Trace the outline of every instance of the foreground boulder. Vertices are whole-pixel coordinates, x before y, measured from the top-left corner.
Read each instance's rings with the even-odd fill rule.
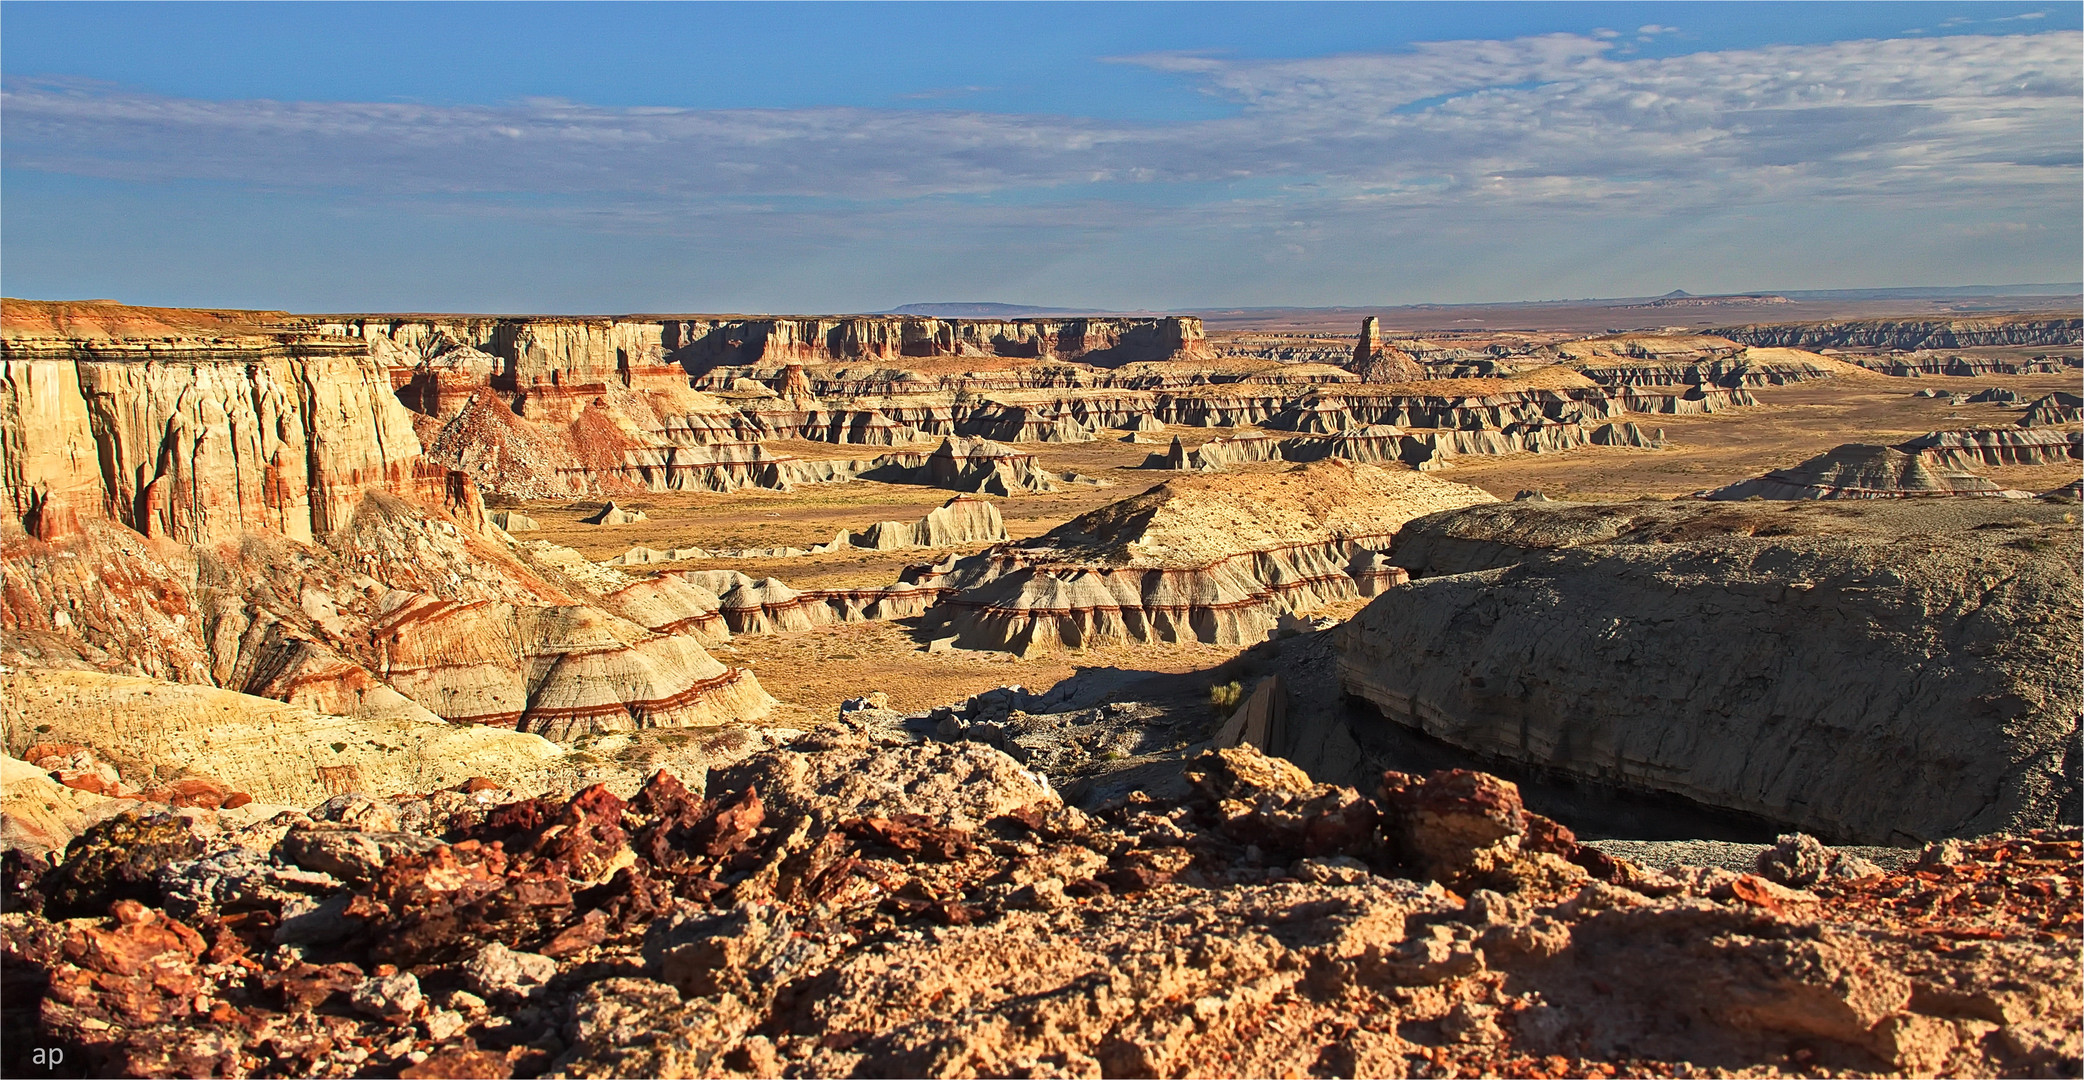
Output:
[[[1388,774],[1374,793],[1320,783],[1248,747],[1209,753],[1192,763],[1192,793],[1169,803],[1133,795],[1100,815],[1068,808],[1010,760],[984,747],[934,745],[861,713],[720,775],[706,793],[660,772],[627,802],[597,787],[567,799],[496,800],[458,789],[423,798],[330,800],[286,833],[212,833],[196,819],[161,816],[94,833],[47,883],[112,882],[104,919],[31,892],[13,897],[3,922],[9,1070],[22,1071],[30,1046],[65,1044],[88,1075],[708,1076],[1249,1075],[1577,1075],[1830,1070],[1834,1075],[2063,1073],[2079,1067],[2078,1007],[2076,830],[1935,847],[1913,872],[1826,875],[1805,889],[1714,869],[1655,870],[1580,847],[1564,828],[1524,809],[1513,784],[1480,773]],[[105,857],[117,834],[151,839],[119,863]]]
[[[2076,530],[2056,505],[1977,500],[1798,507],[1688,503],[1575,506],[1517,502],[1440,515],[1410,526],[1395,555],[1416,573],[1448,573],[1388,591],[1338,632],[1345,689],[1377,706],[1385,723],[1407,725],[1459,746],[1612,785],[1668,793],[1845,841],[1899,844],[2055,824],[2077,814],[2075,754],[2080,695],[2074,667],[2084,641]]]

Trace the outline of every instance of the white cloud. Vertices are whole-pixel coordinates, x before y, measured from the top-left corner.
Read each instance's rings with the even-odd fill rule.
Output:
[[[1646,59],[1622,56],[1604,35],[1426,43],[1405,52],[1265,61],[1167,53],[1120,60],[1180,76],[1234,108],[1220,119],[1142,124],[960,110],[607,108],[550,99],[481,106],[180,100],[95,84],[14,81],[4,92],[0,158],[10,168],[146,182],[203,179],[353,202],[399,202],[461,215],[529,218],[599,230],[892,237],[921,227],[1074,236],[1159,227],[1319,252],[1323,235],[1518,223],[1571,215],[1677,215],[1737,206],[1897,208],[1908,229],[1922,213],[2078,209],[2084,84],[2076,60],[2084,34],[2054,33],[1842,42]]]

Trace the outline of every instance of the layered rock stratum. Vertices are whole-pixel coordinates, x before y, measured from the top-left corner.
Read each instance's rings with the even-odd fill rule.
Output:
[[[2009,490],[1956,464],[1963,456],[1955,447],[1944,447],[1949,452],[1927,456],[1920,447],[1905,449],[1876,445],[1844,444],[1803,462],[1729,485],[1697,493],[1700,498],[1725,501],[1756,498],[1768,500],[1859,499],[1888,499],[1938,497],[2027,497],[2029,493]],[[1989,443],[2001,456],[2003,444],[1991,439]],[[1935,450],[1951,440],[1933,440]]]
[[[362,344],[277,332],[215,314],[121,308],[119,321],[99,309],[9,302],[0,355],[0,434],[8,449],[4,479],[8,513],[0,514],[0,659],[13,667],[138,676],[257,695],[327,714],[368,720],[483,724],[562,737],[580,731],[711,724],[757,718],[771,702],[749,673],[717,663],[692,636],[653,633],[608,609],[587,587],[489,525],[472,477],[428,460],[386,373]],[[284,768],[321,769],[316,758]]]
[[[1114,639],[1244,643],[1264,639],[1283,614],[1307,612],[1329,600],[1374,594],[1402,577],[1378,557],[1404,522],[1428,512],[1492,500],[1482,490],[1421,475],[1332,459],[1269,476],[1181,478],[1074,519],[1043,535],[928,570],[919,583],[955,591],[944,603],[952,629],[967,646],[1013,650]]]
[[[1906,350],[2008,345],[2075,345],[2084,335],[2084,321],[2073,314],[2044,314],[1942,319],[1925,318],[1825,321],[1805,323],[1756,324],[1714,330],[1710,333],[1744,344],[1805,349],[1859,347]]]

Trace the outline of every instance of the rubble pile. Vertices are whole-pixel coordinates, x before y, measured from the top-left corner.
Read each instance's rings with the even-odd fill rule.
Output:
[[[1387,774],[1373,791],[1323,784],[1249,747],[1211,751],[1188,764],[1189,794],[1160,802],[1138,792],[1083,812],[996,748],[928,739],[863,710],[692,783],[660,771],[627,802],[599,786],[565,799],[524,799],[480,780],[415,798],[345,795],[241,829],[200,808],[100,822],[47,868],[12,859],[5,877],[6,1069],[23,1072],[30,1048],[61,1046],[79,1074],[151,1076],[1508,1075],[1895,1074],[2045,1075],[2079,1068],[2077,829],[1935,845],[1908,871],[1889,873],[1796,836],[1761,857],[1760,873],[1650,869],[1579,845],[1565,827],[1524,810],[1514,785],[1483,773]]]

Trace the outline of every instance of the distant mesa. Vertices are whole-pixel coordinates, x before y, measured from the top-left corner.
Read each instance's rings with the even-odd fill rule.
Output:
[[[1786,296],[1775,294],[1751,294],[1696,296],[1676,290],[1640,306],[1653,308],[1748,306],[1787,304],[1792,302]]]
[[[2064,313],[1836,320],[1767,323],[1709,329],[1704,331],[1745,345],[1815,349],[1883,349],[1899,352],[2003,346],[2074,346],[2084,334],[2084,319]],[[1876,369],[1891,375],[1921,373],[1972,376],[2021,373],[1996,366],[1978,367],[1959,358],[1927,357],[1930,366],[1904,367],[1902,357],[1875,358]]]
[[[990,302],[933,302],[909,304],[894,308],[884,314],[907,315],[946,319],[1002,319],[1037,318],[1097,314],[1092,309],[1048,307]]]

